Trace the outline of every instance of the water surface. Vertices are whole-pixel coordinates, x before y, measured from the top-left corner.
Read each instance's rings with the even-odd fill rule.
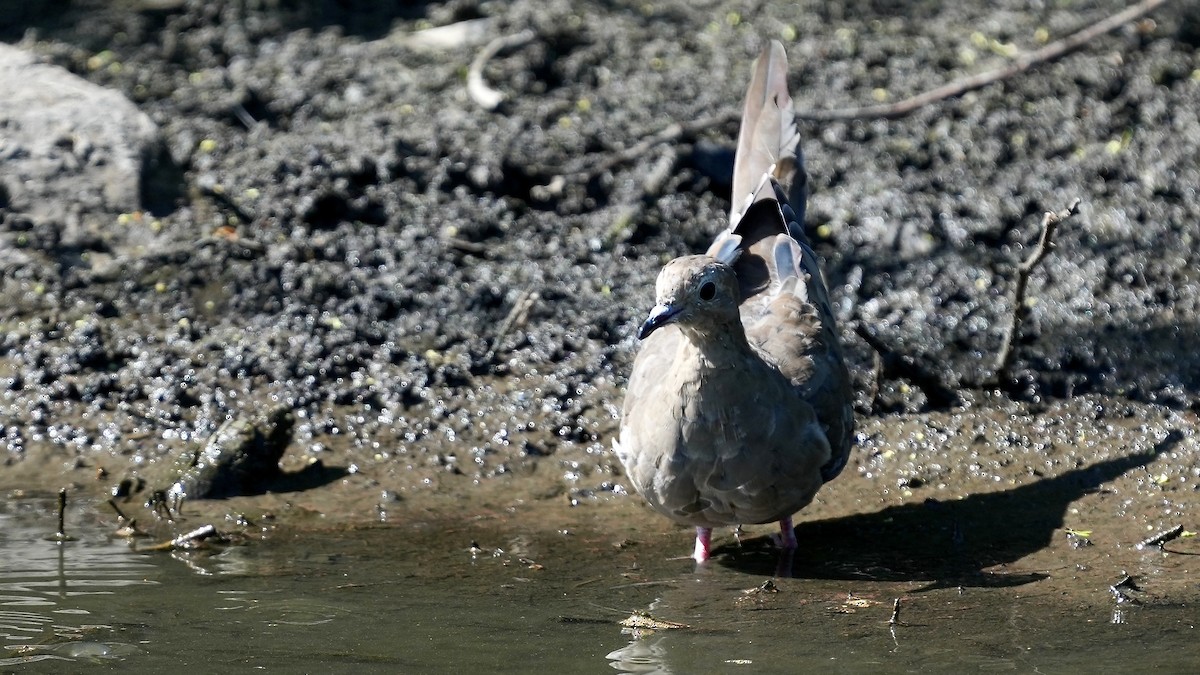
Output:
[[[1039,576],[997,574],[987,583],[944,586],[925,580],[777,578],[763,588],[779,561],[760,539],[721,549],[714,563],[700,570],[669,553],[688,547],[686,533],[673,529],[660,535],[633,527],[633,541],[583,527],[553,529],[504,521],[419,522],[327,531],[273,531],[262,540],[189,552],[138,552],[112,532],[112,523],[96,505],[79,504],[70,511],[67,529],[77,540],[60,543],[45,538],[56,528],[49,499],[13,499],[0,504],[0,664],[2,672],[159,672],[181,668],[189,672],[634,672],[642,673],[882,672],[1191,672],[1198,655],[1195,608],[1145,597],[1122,602],[1094,593],[1096,601]],[[636,609],[682,626],[634,636],[617,623]],[[902,598],[899,621],[891,622],[895,598]],[[798,559],[795,572],[818,569]]]

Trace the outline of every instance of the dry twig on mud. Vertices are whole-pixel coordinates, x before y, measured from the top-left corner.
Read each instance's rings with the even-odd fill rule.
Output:
[[[501,324],[484,359],[488,363],[492,362],[500,348],[501,342],[514,327],[521,327],[527,322],[530,310],[540,299],[540,293],[531,287],[523,290],[515,300],[511,309]]]
[[[485,82],[482,72],[489,60],[505,49],[511,49],[525,44],[533,40],[537,34],[529,28],[513,35],[499,37],[491,41],[478,53],[469,66],[467,77],[467,90],[470,97],[481,107],[490,111],[495,110],[505,99],[504,94],[492,88]]]
[[[893,626],[900,623],[900,619],[901,599],[897,597],[894,601],[892,613],[888,623]]]
[[[494,18],[480,18],[460,21],[456,23],[433,27],[402,35],[397,38],[398,43],[410,48],[425,51],[437,51],[462,48],[484,42],[493,30]]]
[[[1085,45],[1098,37],[1143,16],[1169,0],[1144,0],[1070,35],[1034,51],[1019,55],[1009,65],[960,79],[934,89],[894,103],[841,109],[797,112],[797,118],[819,121],[884,118],[891,119],[902,117],[930,104],[957,97],[992,84],[1009,79],[1037,65],[1052,61]]]
[[[1053,236],[1059,224],[1079,212],[1080,199],[1076,198],[1067,208],[1057,212],[1045,212],[1041,226],[1042,230],[1037,246],[1031,255],[1018,266],[1012,305],[1012,316],[1010,324],[1004,335],[994,368],[995,372],[993,379],[995,383],[1002,384],[1008,381],[1014,350],[1014,345],[1027,311],[1025,295],[1029,278],[1034,270],[1054,247]]]
[[[624,201],[613,220],[613,225],[609,228],[608,235],[609,239],[621,239],[632,235],[632,228],[636,228],[642,217],[642,213],[660,197],[669,178],[674,175],[676,166],[679,161],[679,154],[674,146],[665,146],[662,153],[639,186],[639,191]]]
[[[692,138],[702,132],[711,128],[737,122],[742,111],[737,109],[682,123],[674,123],[659,131],[645,137],[637,143],[607,156],[593,165],[582,167],[566,173],[583,178],[602,174],[619,166],[642,157],[655,145],[677,141],[683,138]]]
[[[1018,265],[1012,304],[1012,318],[1004,334],[989,383],[1002,387],[1009,383],[1011,367],[1015,351],[1015,344],[1028,309],[1025,304],[1030,275],[1054,247],[1053,237],[1059,224],[1079,212],[1080,199],[1076,198],[1067,208],[1057,212],[1046,212],[1043,217],[1039,240],[1032,254]],[[854,331],[876,352],[875,389],[871,404],[875,406],[875,400],[878,396],[878,382],[885,376],[907,378],[923,390],[934,406],[953,406],[959,399],[957,393],[946,383],[947,379],[928,369],[910,356],[896,353],[868,328],[859,322]]]
[[[1125,574],[1124,577],[1114,584],[1110,585],[1109,590],[1118,604],[1131,603],[1136,604],[1140,604],[1136,597],[1129,594],[1129,592],[1139,592],[1143,590],[1137,585],[1136,581],[1131,575]]]
[[[486,257],[490,249],[486,244],[472,241],[458,237],[449,236],[444,239],[446,244],[455,249],[470,254]]]
[[[1178,525],[1160,532],[1138,543],[1136,548],[1140,550],[1153,547],[1161,547],[1165,544],[1183,535],[1184,529],[1183,525]]]
[[[1144,0],[1098,21],[1066,37],[1048,44],[1034,51],[1017,56],[1010,65],[955,80],[947,84],[895,103],[827,110],[796,111],[796,118],[817,121],[840,121],[856,119],[893,119],[906,116],[921,108],[1009,79],[1039,65],[1055,60],[1124,25],[1145,15],[1164,4],[1169,0]],[[584,163],[561,173],[565,177],[586,180],[642,157],[655,145],[695,137],[706,130],[735,122],[739,119],[742,110],[736,109],[681,123],[673,123],[626,148],[608,155],[593,163]]]
[[[136,520],[129,517],[117,504],[114,499],[109,498],[106,503],[116,512],[118,518],[117,523],[117,527],[115,532],[116,536],[125,537],[148,536],[138,528]]]
[[[873,411],[877,408],[879,401],[880,388],[884,375],[884,366],[882,354],[877,350],[873,348],[872,353],[871,383],[868,393],[868,411]]]
[[[218,535],[215,525],[207,524],[167,541],[142,548],[135,549],[139,552],[152,552],[173,551],[179,549],[192,547],[201,541]]]

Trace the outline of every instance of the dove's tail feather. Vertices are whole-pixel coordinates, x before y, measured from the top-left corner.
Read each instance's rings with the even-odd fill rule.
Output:
[[[807,181],[799,145],[800,138],[787,85],[787,60],[783,45],[773,40],[755,62],[750,85],[747,91],[735,162],[729,227],[717,237],[708,254],[734,266],[739,280],[743,300],[765,291],[771,280],[767,262],[772,258],[774,237],[784,233],[802,243],[807,243],[803,230]]]
[[[806,176],[792,101],[787,86],[788,64],[783,44],[773,40],[755,62],[752,77],[744,103],[743,117],[736,154],[733,181],[731,225],[735,225],[748,208],[746,201],[752,195],[759,196],[764,176],[771,175],[789,190],[787,199],[797,211],[797,221],[802,223],[807,193]],[[774,196],[770,190],[761,195],[768,198]]]

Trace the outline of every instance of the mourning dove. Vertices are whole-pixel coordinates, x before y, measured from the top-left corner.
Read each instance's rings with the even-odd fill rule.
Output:
[[[825,284],[802,227],[807,180],[786,79],[786,55],[780,42],[772,42],[756,61],[746,98],[735,163],[730,223],[704,255],[680,257],[665,265],[656,282],[656,303],[637,335],[643,341],[629,380],[615,451],[635,489],[658,511],[680,523],[696,526],[695,560],[708,560],[713,526],[779,522],[781,547],[790,550],[797,546],[791,516],[810,503],[819,488],[838,475],[847,462],[853,434],[852,392]]]

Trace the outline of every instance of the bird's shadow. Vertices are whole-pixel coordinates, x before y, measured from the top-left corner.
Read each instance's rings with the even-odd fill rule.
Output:
[[[717,549],[719,564],[747,573],[817,579],[930,582],[923,590],[946,587],[1003,587],[1020,585],[1046,578],[1045,573],[988,571],[993,567],[1014,562],[1047,546],[1056,530],[1062,528],[1064,512],[1078,499],[1132,469],[1145,466],[1178,443],[1183,435],[1175,431],[1149,452],[1110,460],[1000,492],[972,495],[951,502],[929,499],[922,503],[893,506],[877,512],[801,523],[795,529],[800,548],[789,560],[765,537]]]
[[[270,478],[248,490],[245,494],[255,494],[300,492],[318,488],[341,479],[350,473],[347,468],[336,466],[327,466],[318,461],[306,466],[301,470],[290,472],[281,472],[276,476]]]

